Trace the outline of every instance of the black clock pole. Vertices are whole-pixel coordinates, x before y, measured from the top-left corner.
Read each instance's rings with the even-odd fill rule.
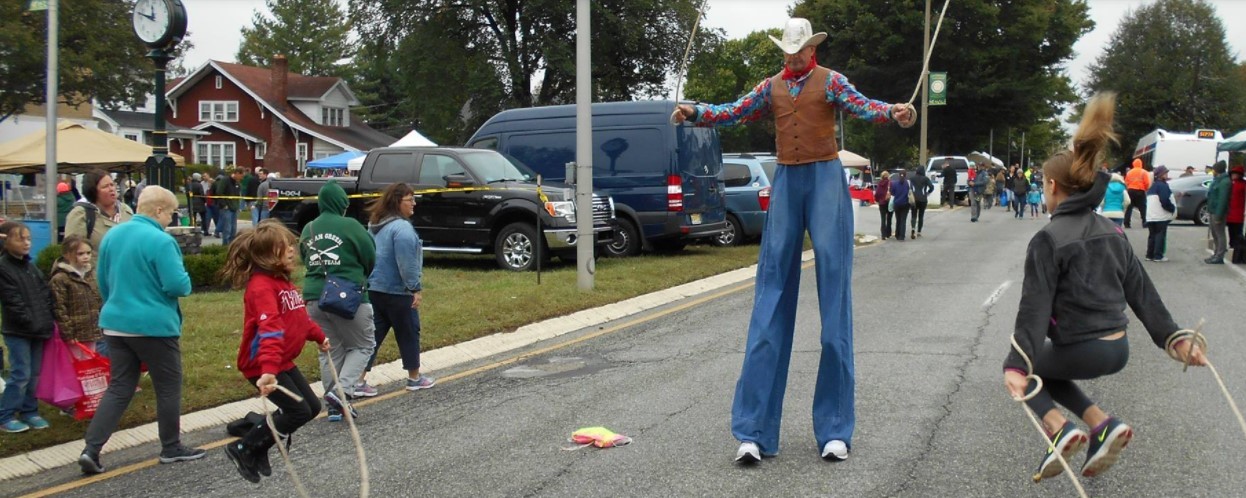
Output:
[[[155,119],[153,137],[153,155],[146,160],[145,177],[148,185],[158,185],[175,192],[175,162],[168,154],[168,140],[165,117],[166,101],[165,97],[166,73],[168,63],[172,58],[165,49],[153,49],[147,55],[155,64]]]

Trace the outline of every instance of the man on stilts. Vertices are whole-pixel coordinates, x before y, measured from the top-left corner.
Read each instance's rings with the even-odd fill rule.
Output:
[[[720,105],[677,105],[672,117],[675,122],[692,121],[701,126],[727,125],[758,120],[768,111],[775,116],[778,163],[757,269],[754,305],[741,375],[737,384],[732,413],[732,433],[741,442],[735,461],[748,464],[778,454],[781,414],[794,333],[802,247],[806,229],[812,239],[816,259],[822,351],[813,405],[813,427],[823,459],[846,460],[855,423],[851,282],[854,222],[848,187],[835,138],[835,111],[837,107],[864,120],[882,124],[893,120],[906,128],[914,123],[917,115],[910,104],[888,104],[863,97],[843,75],[816,64],[814,48],[827,37],[824,32],[814,34],[807,19],[793,18],[786,23],[782,40],[770,37],[785,53],[784,71],[762,82],[735,103]]]

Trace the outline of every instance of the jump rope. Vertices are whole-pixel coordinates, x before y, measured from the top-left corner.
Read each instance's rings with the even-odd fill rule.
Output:
[[[281,433],[276,431],[272,415],[267,403],[261,400],[266,422],[282,457],[286,468],[301,498],[311,498],[299,475],[293,466],[286,445],[282,443]],[[346,407],[343,413],[347,421],[355,448],[360,470],[360,498],[367,498],[370,491],[370,479],[366,461],[366,456],[358,430],[354,420],[351,407]],[[305,398],[278,384],[276,388],[297,402],[302,402]],[[345,401],[347,398],[340,382],[335,382],[335,391],[339,399]],[[328,363],[330,372],[334,379],[341,379],[330,355]],[[266,398],[267,394],[260,397]]]
[[[1037,417],[1025,402],[1037,395],[1043,388],[1042,379],[1034,374],[1031,360],[1020,347],[1014,335],[1010,338],[1013,349],[1019,353],[1026,365],[1028,374],[1024,377],[1036,383],[1034,389],[1022,396],[1012,398],[1020,403],[1023,409],[1048,446],[1049,450],[1055,455],[1082,498],[1089,498],[1071,467],[1060,452],[1055,447],[1054,442],[1041,425]],[[1183,364],[1183,372],[1187,371],[1194,352],[1199,349],[1206,355],[1208,348],[1206,338],[1201,332],[1206,320],[1200,320],[1193,330],[1183,329],[1171,335],[1166,342],[1165,350],[1169,357]],[[1223,380],[1209,359],[1204,358],[1206,365],[1213,375],[1230,407],[1235,415],[1245,437],[1246,435],[1246,421]],[[1192,341],[1191,347],[1183,359],[1176,348],[1184,340]],[[1033,478],[1035,484],[1041,480],[1041,474],[1035,474]]]
[[[924,56],[922,70],[912,95],[903,106],[909,109],[912,114],[916,113],[913,103],[917,97],[926,81],[929,73],[928,69],[930,60],[946,13],[951,0],[946,0],[940,12],[938,21],[929,47]],[[676,81],[676,85],[673,97],[678,105],[682,82],[686,75],[690,52],[698,30],[700,18],[701,18],[708,0],[703,0],[699,9],[684,54],[679,75]]]

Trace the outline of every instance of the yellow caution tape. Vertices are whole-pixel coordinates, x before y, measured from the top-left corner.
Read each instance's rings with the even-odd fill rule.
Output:
[[[413,191],[413,195],[421,195],[428,194],[485,191],[519,190],[512,189],[489,187],[465,187],[461,188],[438,188]],[[265,201],[272,200],[272,197],[234,196],[204,195],[199,197],[210,199],[228,200]],[[318,196],[277,196],[276,201],[287,201],[318,200]],[[366,193],[362,194],[348,194],[347,199],[370,198],[380,198],[382,193]],[[543,203],[549,201],[541,190],[537,192]],[[196,197],[192,193],[187,193],[188,199]]]

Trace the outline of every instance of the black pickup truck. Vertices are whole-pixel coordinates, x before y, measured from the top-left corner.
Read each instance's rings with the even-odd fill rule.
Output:
[[[568,260],[574,259],[576,240],[574,188],[560,183],[547,183],[540,187],[546,198],[543,202],[538,195],[535,172],[493,150],[446,147],[390,147],[369,152],[357,176],[334,179],[350,194],[377,193],[392,183],[405,182],[416,191],[416,205],[412,219],[427,252],[493,254],[500,267],[514,271],[535,270],[539,248],[541,261],[553,255]],[[321,178],[293,179],[272,179],[268,202],[272,218],[280,220],[297,233],[320,213],[317,200],[284,198],[314,197],[328,180]],[[596,250],[599,254],[614,237],[614,206],[610,196],[594,194],[593,213]],[[366,224],[366,207],[372,198],[352,198],[346,213]],[[545,245],[536,247],[538,212]]]

